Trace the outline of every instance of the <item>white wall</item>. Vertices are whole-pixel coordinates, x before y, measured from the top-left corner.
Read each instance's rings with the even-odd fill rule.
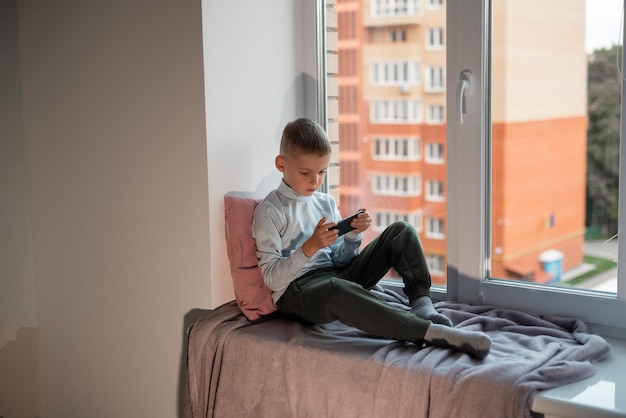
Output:
[[[172,0],[93,1],[77,0],[17,0],[21,94],[10,105],[17,114],[21,98],[24,127],[8,142],[3,131],[0,140],[17,159],[12,196],[22,198],[5,218],[22,221],[18,234],[24,245],[17,251],[22,258],[20,281],[8,290],[16,295],[23,287],[36,309],[26,309],[25,319],[10,323],[14,328],[31,324],[36,313],[42,417],[171,417],[176,415],[184,314],[195,308],[210,308],[233,298],[224,247],[222,195],[229,190],[270,190],[279,181],[273,167],[280,131],[286,122],[302,113],[302,2],[287,0],[232,2],[213,0],[179,2]],[[30,220],[18,213],[30,205]],[[16,308],[8,314],[16,318],[23,314]]]
[[[278,185],[281,178],[274,165],[283,127],[289,121],[304,114],[303,82],[311,80],[315,69],[306,68],[304,57],[306,44],[304,30],[312,30],[314,1],[273,0],[269,2],[252,1],[234,2],[203,0],[205,83],[207,114],[207,156],[209,172],[211,227],[211,242],[222,242],[224,238],[224,220],[222,196],[229,191],[251,191],[264,195]],[[227,263],[222,262],[228,257],[223,246],[212,246],[211,269],[213,280],[213,304],[218,305],[234,298]],[[315,52],[307,49],[309,55]]]

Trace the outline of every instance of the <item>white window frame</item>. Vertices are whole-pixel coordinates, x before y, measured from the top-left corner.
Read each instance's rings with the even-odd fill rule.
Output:
[[[577,317],[589,324],[598,332],[607,336],[626,338],[626,272],[620,262],[618,273],[618,287],[617,296],[584,291],[488,278],[490,250],[489,239],[490,211],[489,182],[489,140],[491,135],[490,104],[490,52],[489,48],[490,0],[449,0],[447,6],[447,92],[447,127],[448,145],[447,150],[448,172],[447,209],[448,259],[446,297],[466,303],[499,306],[541,314]],[[463,78],[470,80],[470,88],[465,96],[465,113],[461,113],[460,97],[455,97]],[[621,220],[626,219],[626,182],[620,181],[619,214]],[[620,147],[620,178],[626,179],[626,147]],[[619,245],[618,260],[626,260],[626,245]],[[622,104],[621,132],[626,132],[626,112]],[[622,84],[622,97],[626,97],[626,83]],[[622,69],[625,60],[622,53]]]

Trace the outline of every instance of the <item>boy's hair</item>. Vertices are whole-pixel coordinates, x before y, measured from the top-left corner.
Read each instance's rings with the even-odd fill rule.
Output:
[[[300,118],[286,124],[283,130],[280,146],[280,154],[283,156],[301,154],[316,154],[320,156],[324,156],[330,154],[332,149],[328,137],[321,126],[317,123],[307,118]]]

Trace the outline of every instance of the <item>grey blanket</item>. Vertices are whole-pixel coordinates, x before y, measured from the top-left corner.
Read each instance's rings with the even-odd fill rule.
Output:
[[[493,341],[491,353],[482,361],[464,354],[431,346],[418,347],[409,343],[380,339],[336,322],[324,325],[307,325],[278,316],[253,324],[242,315],[235,302],[218,307],[214,312],[194,323],[189,332],[188,359],[188,417],[410,417],[482,417],[531,417],[530,408],[534,392],[583,379],[595,374],[595,363],[608,356],[609,346],[604,339],[592,333],[584,323],[576,319],[539,317],[516,311],[448,302],[436,303],[437,309],[452,319],[457,328],[485,331]],[[408,309],[404,297],[377,287],[374,293],[403,309]]]

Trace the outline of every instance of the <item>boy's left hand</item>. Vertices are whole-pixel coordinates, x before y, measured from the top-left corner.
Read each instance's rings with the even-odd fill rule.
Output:
[[[350,232],[359,233],[363,232],[368,229],[371,224],[371,218],[368,212],[365,211],[352,220],[351,225],[355,229]]]

